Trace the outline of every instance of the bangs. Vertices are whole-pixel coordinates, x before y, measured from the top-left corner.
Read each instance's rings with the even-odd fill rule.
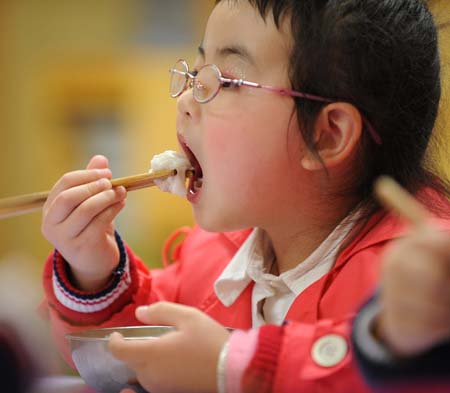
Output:
[[[288,0],[216,0],[216,4],[225,1],[229,3],[236,3],[240,1],[247,1],[256,9],[257,9],[263,19],[266,20],[267,16],[271,13],[273,17],[274,22],[277,28],[280,28],[281,21],[286,14],[289,14],[292,9],[292,1]]]

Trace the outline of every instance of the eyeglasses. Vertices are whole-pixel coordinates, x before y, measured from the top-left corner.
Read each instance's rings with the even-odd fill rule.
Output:
[[[188,88],[193,90],[193,97],[199,103],[205,103],[209,102],[215,98],[222,87],[229,88],[237,88],[243,86],[267,90],[277,94],[293,97],[297,97],[313,101],[329,103],[338,101],[316,95],[295,91],[287,88],[275,87],[261,84],[240,79],[233,79],[224,77],[218,67],[214,64],[208,64],[201,67],[198,71],[190,72],[186,60],[180,59],[175,64],[169,71],[171,73],[170,84],[170,96],[174,98],[178,97]],[[369,121],[366,117],[362,115],[362,120],[364,124],[375,143],[380,145],[382,143],[381,138]]]

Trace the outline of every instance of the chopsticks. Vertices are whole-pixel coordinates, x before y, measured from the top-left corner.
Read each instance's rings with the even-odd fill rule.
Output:
[[[386,176],[381,176],[375,183],[374,187],[375,195],[383,205],[409,221],[417,228],[423,228],[427,226],[428,219],[430,215],[424,206],[418,202],[415,198],[400,186],[396,181],[391,178]]]
[[[381,176],[375,183],[374,187],[375,195],[384,206],[392,210],[412,223],[417,227],[424,227],[429,215],[427,211],[418,201],[391,178],[386,176]],[[49,191],[45,191],[0,199],[0,219],[11,217],[28,213],[41,209],[49,195]],[[123,186],[129,191],[150,187],[155,185],[154,180],[161,179],[176,175],[177,170],[168,170],[164,171],[152,172],[113,179],[111,183],[113,187]],[[192,171],[187,169],[186,176],[192,176]]]
[[[0,199],[0,219],[24,214],[41,209],[45,202],[49,194],[49,191],[45,191]],[[111,180],[112,187],[123,186],[129,191],[131,191],[155,185],[154,180],[167,178],[167,177],[176,175],[177,171],[175,170],[165,170],[163,171],[153,172],[118,178]],[[189,175],[189,169],[186,174]]]

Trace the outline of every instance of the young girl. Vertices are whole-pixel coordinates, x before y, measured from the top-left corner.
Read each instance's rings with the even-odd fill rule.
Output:
[[[42,233],[57,248],[46,263],[44,279],[49,315],[64,356],[71,361],[64,335],[71,330],[147,323],[175,325],[178,330],[152,343],[125,343],[117,336],[111,343],[112,352],[135,369],[142,385],[151,391],[238,391],[367,392],[349,351],[350,318],[376,284],[381,254],[388,242],[404,233],[402,222],[378,208],[371,195],[372,180],[386,173],[438,211],[449,209],[440,181],[423,168],[423,159],[436,117],[440,95],[440,74],[436,30],[431,16],[421,0],[301,0],[221,0],[212,11],[194,66],[179,60],[172,69],[170,94],[178,99],[177,130],[180,145],[196,170],[187,192],[199,226],[190,230],[182,245],[175,250],[173,264],[161,271],[151,273],[114,231],[113,220],[125,204],[126,190],[111,187],[107,159],[96,155],[85,170],[65,174],[55,185],[44,208]],[[223,326],[236,329],[256,328],[248,333],[238,329],[231,335]],[[441,227],[450,229],[450,221],[440,220]]]

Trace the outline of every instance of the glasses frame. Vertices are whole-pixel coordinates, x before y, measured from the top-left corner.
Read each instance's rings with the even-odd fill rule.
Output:
[[[312,94],[296,91],[288,88],[271,86],[249,81],[248,80],[227,78],[223,76],[219,68],[214,64],[207,64],[202,66],[195,74],[189,71],[189,67],[187,61],[183,59],[180,59],[175,63],[173,68],[169,69],[169,73],[184,76],[184,81],[181,88],[177,92],[173,94],[169,91],[171,98],[178,98],[187,89],[193,89],[198,75],[202,69],[209,68],[213,69],[218,79],[219,83],[217,88],[212,95],[202,100],[195,95],[195,89],[193,92],[193,96],[196,101],[201,104],[207,103],[213,100],[218,94],[222,87],[233,87],[235,88],[243,86],[253,88],[266,90],[284,96],[297,97],[313,101],[328,103],[338,102],[339,100],[324,97]],[[380,136],[367,118],[361,113],[362,120],[370,135],[376,144],[381,145],[382,141]],[[183,65],[185,72],[174,68],[179,64]]]

